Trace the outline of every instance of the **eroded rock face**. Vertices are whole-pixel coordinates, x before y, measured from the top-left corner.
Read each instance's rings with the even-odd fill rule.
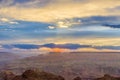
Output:
[[[72,80],[83,80],[79,77],[77,77]]]
[[[32,70],[29,70],[25,71],[22,75],[16,76],[12,79],[10,80],[64,80],[64,78],[60,76],[55,75],[50,73],[45,72],[41,72]]]
[[[93,80],[120,80],[120,78],[118,77],[114,77],[107,74],[106,73],[103,77],[95,79]]]
[[[3,71],[5,72],[1,72],[0,75],[0,80],[11,80],[17,75],[14,74],[10,71]]]
[[[24,78],[30,80],[64,80],[64,78],[60,76],[55,75],[50,73],[42,72],[35,71],[31,70],[28,70],[26,71],[22,74],[23,79]]]
[[[26,70],[25,72],[20,75],[15,75],[11,72],[9,71],[5,71],[0,73],[0,80],[66,80],[61,76],[55,75],[51,73],[49,73],[42,71],[42,72],[35,70]],[[114,77],[107,74],[106,73],[103,77],[94,79],[88,79],[91,80],[120,80],[120,77]],[[72,80],[83,80],[79,77],[77,77]],[[86,80],[88,80],[87,78]]]
[[[39,76],[39,72],[32,70],[28,70],[24,72],[21,76],[24,78],[30,78],[30,77],[34,78],[38,78]]]
[[[41,72],[33,70],[27,70],[21,75],[14,75],[13,73],[9,71],[5,71],[0,73],[0,80],[63,80],[65,79],[61,76],[55,75],[51,73],[43,72]]]
[[[21,76],[16,76],[11,80],[26,80]]]

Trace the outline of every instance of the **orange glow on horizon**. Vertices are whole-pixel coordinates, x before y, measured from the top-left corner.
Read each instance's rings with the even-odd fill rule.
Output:
[[[53,47],[52,52],[59,53],[64,52],[66,50],[59,48],[54,48]]]
[[[77,52],[75,51],[82,52],[120,52],[120,50],[117,51],[117,50],[103,49],[101,50],[93,48],[82,48],[74,50],[61,48],[48,48],[44,47],[39,49],[40,51],[51,52],[57,53],[68,52],[75,52],[73,51]]]
[[[49,52],[60,53],[70,51],[69,49],[59,48],[50,48],[42,47],[44,48],[39,48],[40,51],[45,51]]]

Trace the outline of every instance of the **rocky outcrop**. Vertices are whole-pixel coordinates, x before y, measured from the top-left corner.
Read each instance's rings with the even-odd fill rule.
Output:
[[[16,76],[11,80],[26,80],[21,76]],[[34,79],[33,78],[33,80],[34,80]]]
[[[0,75],[0,80],[11,80],[17,75],[15,75],[10,71],[3,71],[5,72],[1,72]]]
[[[114,77],[107,74],[106,73],[103,77],[94,79],[95,80],[120,80],[120,78],[118,77]]]
[[[83,80],[79,77],[77,77],[72,80]]]
[[[28,70],[24,72],[21,76],[26,79],[31,80],[64,80],[64,78],[60,76],[55,75],[50,73],[44,72],[40,72],[32,70]]]
[[[64,80],[64,78],[60,76],[52,74],[53,73],[42,72],[31,70],[27,70],[21,75],[14,76],[14,78],[9,79],[5,79],[6,77],[3,79],[6,80]]]
[[[5,71],[0,73],[0,80],[65,80],[62,76],[51,74],[53,73],[48,73],[43,71],[33,70],[27,70],[20,75],[16,75],[14,74],[10,71]],[[86,80],[120,80],[120,77],[114,77],[107,74],[106,73],[103,77],[94,79],[83,79]],[[77,77],[72,80],[83,80],[79,77]]]

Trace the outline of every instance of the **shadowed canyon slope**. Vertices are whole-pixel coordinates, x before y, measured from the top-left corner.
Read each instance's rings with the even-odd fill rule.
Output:
[[[33,70],[28,70],[24,71],[21,75],[16,75],[13,73],[9,71],[5,71],[0,73],[0,80],[65,80],[64,77],[50,73],[44,72],[45,71]],[[120,80],[120,77],[114,77],[107,74],[106,73],[103,77],[91,79],[83,79],[79,77],[76,77],[71,80]]]

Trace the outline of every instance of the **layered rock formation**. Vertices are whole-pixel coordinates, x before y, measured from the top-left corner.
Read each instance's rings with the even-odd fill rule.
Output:
[[[0,73],[0,80],[65,80],[62,76],[51,74],[53,73],[48,73],[43,71],[31,70],[27,70],[20,75],[16,75],[14,74],[10,71],[5,71]],[[85,79],[88,80],[120,80],[120,77],[114,77],[107,74],[103,75],[105,76],[99,78],[93,79]],[[79,77],[77,77],[72,80],[83,80]]]
[[[114,77],[107,74],[106,73],[103,77],[94,79],[95,80],[120,80],[120,77]]]
[[[60,76],[52,74],[53,73],[42,72],[31,70],[27,70],[21,75],[15,75],[11,72],[5,72],[1,74],[1,79],[0,80],[64,80],[64,78]]]

